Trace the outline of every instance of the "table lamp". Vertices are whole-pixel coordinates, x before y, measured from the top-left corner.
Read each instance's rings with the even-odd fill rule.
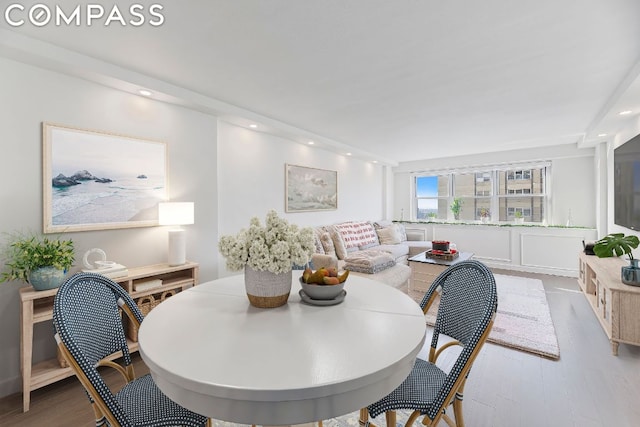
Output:
[[[194,202],[164,202],[158,204],[159,212],[159,225],[177,226],[169,230],[169,242],[168,265],[173,266],[180,265],[186,263],[186,239],[185,230],[180,227],[182,225],[194,224]]]

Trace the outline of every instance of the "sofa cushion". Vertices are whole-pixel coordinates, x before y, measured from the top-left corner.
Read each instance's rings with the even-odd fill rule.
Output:
[[[390,245],[397,244],[401,243],[401,236],[399,231],[394,225],[383,228],[379,228],[376,230],[378,235],[379,240],[381,245]]]
[[[379,243],[377,234],[373,226],[370,222],[362,221],[360,222],[346,222],[333,225],[334,227],[339,233],[345,245],[345,249],[358,248],[361,246],[365,246],[370,244]]]
[[[359,246],[358,250],[365,250],[369,249],[376,248],[381,244],[377,242],[373,243],[371,243]]]
[[[399,244],[385,245],[381,245],[378,247],[376,249],[390,253],[395,259],[401,258],[402,257],[408,255],[409,251],[409,246],[405,243],[401,243]]]
[[[329,232],[323,232],[320,236],[320,240],[323,247],[324,251],[323,253],[328,255],[335,256],[336,256],[336,252],[333,240]]]
[[[374,250],[362,250],[349,255],[345,260],[345,269],[370,274],[374,274],[391,267],[396,264],[395,258],[387,252]]]
[[[359,248],[357,247],[350,247],[346,249],[347,256],[347,258],[349,254],[354,253],[359,251]]]
[[[327,268],[334,267],[338,269],[342,269],[344,268],[338,264],[345,261],[338,261],[335,255],[317,254],[317,253],[312,255],[311,261],[313,265],[313,269]]]
[[[384,228],[388,227],[394,224],[392,221],[388,220],[379,220],[373,223],[375,228],[377,229]]]
[[[371,275],[366,273],[352,272],[351,274],[378,281],[395,288],[401,288],[407,285],[411,275],[411,268],[407,265],[397,264],[376,274]]]
[[[320,254],[326,254],[326,252],[321,241],[321,235],[324,231],[321,229],[315,229],[314,232],[314,252]]]
[[[345,242],[339,230],[334,226],[328,226],[329,233],[334,243],[335,251],[336,255],[338,259],[345,259],[347,256],[347,251],[346,247]]]

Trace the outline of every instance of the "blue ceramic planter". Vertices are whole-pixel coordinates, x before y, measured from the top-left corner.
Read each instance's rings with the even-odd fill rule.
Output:
[[[622,282],[628,285],[636,286],[640,286],[640,268],[638,265],[638,259],[632,259],[629,266],[623,266],[621,269],[621,278]]]
[[[62,284],[65,278],[66,272],[65,270],[60,270],[51,266],[46,267],[42,267],[29,273],[29,282],[35,290],[39,291],[57,288]]]

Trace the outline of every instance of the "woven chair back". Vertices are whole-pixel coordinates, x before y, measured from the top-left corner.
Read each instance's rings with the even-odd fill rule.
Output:
[[[486,332],[497,311],[497,294],[494,276],[488,268],[480,262],[475,260],[467,260],[456,264],[448,268],[436,278],[423,300],[424,305],[439,287],[441,291],[441,298],[436,319],[431,346],[437,348],[439,334],[444,334],[457,340],[462,344],[463,348],[427,414],[432,420],[445,404],[456,382],[464,371],[468,369],[467,365]]]
[[[131,365],[131,359],[125,336],[119,304],[126,304],[141,323],[143,317],[134,301],[118,284],[101,275],[89,273],[78,273],[66,280],[60,287],[54,299],[53,314],[53,322],[55,330],[61,341],[66,347],[79,367],[95,389],[99,396],[88,396],[92,399],[102,399],[123,427],[129,424],[123,410],[116,401],[95,366],[100,360],[118,351],[122,351],[124,366]]]

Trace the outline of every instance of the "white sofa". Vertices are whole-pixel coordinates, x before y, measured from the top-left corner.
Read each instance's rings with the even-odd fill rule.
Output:
[[[420,240],[421,234],[407,233],[403,225],[389,221],[350,221],[316,228],[316,252],[312,258],[313,267],[317,268],[334,266],[341,270],[348,269],[350,273],[377,280],[394,287],[398,288],[407,284],[411,274],[408,264],[408,258],[431,248],[431,242]]]

